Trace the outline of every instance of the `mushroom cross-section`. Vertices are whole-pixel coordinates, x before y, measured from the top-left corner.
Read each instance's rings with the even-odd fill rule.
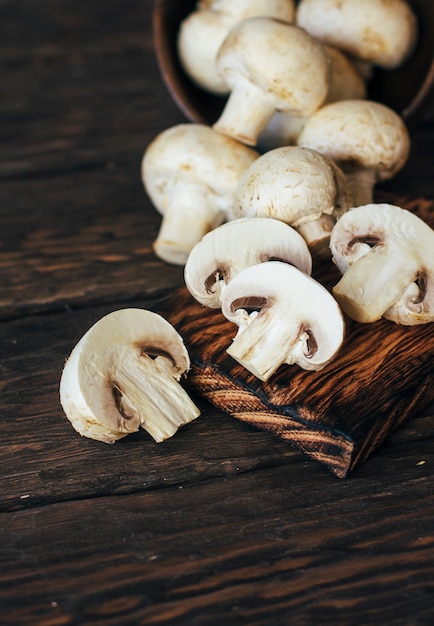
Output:
[[[352,209],[341,218],[332,231],[330,245],[333,259],[343,276],[333,289],[333,293],[347,315],[357,321],[367,323],[374,322],[382,317],[403,325],[415,325],[434,321],[434,231],[420,218],[406,209],[391,204],[369,204]]]
[[[341,347],[344,337],[345,325],[339,305],[327,289],[311,277],[293,266],[277,261],[269,261],[246,268],[236,275],[226,287],[222,301],[222,311],[225,317],[239,326],[238,333],[226,352],[261,381],[267,381],[282,364],[296,364],[307,370],[321,370],[334,359]]]
[[[142,159],[142,180],[146,191],[155,207],[163,216],[161,226],[154,245],[154,250],[159,257],[168,262],[181,265],[185,263],[191,249],[206,233],[225,221],[227,213],[232,206],[236,184],[244,171],[259,155],[256,150],[252,149],[233,139],[220,134],[203,124],[178,124],[167,129],[158,135],[147,148]]]
[[[310,115],[322,105],[327,95],[329,83],[329,69],[326,55],[321,44],[303,30],[291,24],[268,17],[254,17],[239,22],[231,29],[220,48],[216,58],[217,70],[230,87],[230,95],[219,118],[214,125],[214,129],[249,145],[256,145],[260,134],[276,110],[286,111],[298,117]]]
[[[395,111],[383,104],[371,100],[356,99],[337,101],[326,105],[312,115],[307,121],[297,141],[298,145],[313,149],[330,158],[344,171],[349,184],[355,206],[373,202],[373,186],[379,181],[390,179],[403,167],[407,160],[410,148],[410,139],[408,131],[402,119]]]
[[[314,150],[293,146],[285,146],[268,151],[251,164],[240,178],[235,191],[233,207],[228,218],[249,217],[270,217],[281,220],[299,231],[311,249],[319,250],[325,247],[328,253],[328,238],[336,219],[352,205],[352,198],[349,192],[346,178],[338,166],[329,158]]]
[[[180,336],[172,325],[159,315],[150,311],[132,308],[115,311],[98,320],[85,334],[74,348],[63,369],[60,384],[60,401],[66,415],[77,432],[86,437],[111,443],[143,427],[158,443],[172,436],[178,428],[198,417],[199,411],[178,381],[190,367],[189,355]]]
[[[198,302],[211,308],[219,308],[225,288],[232,278],[246,267],[271,260],[279,260],[293,265],[309,275],[312,269],[312,258],[306,242],[296,230],[281,221],[270,218],[240,218],[221,225],[207,234],[203,238],[192,250],[185,266],[184,275],[187,288]]]

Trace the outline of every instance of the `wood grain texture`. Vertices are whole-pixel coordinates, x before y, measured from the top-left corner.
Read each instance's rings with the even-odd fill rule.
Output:
[[[361,324],[346,318],[346,335],[340,353],[330,365],[318,372],[307,372],[296,366],[283,365],[267,383],[261,382],[225,353],[237,328],[225,319],[219,310],[208,309],[198,304],[184,287],[159,306],[157,310],[173,323],[183,337],[193,364],[187,380],[189,387],[235,418],[271,432],[325,465],[338,477],[344,477],[373,453],[391,432],[434,400],[434,324],[405,327],[383,319],[371,325]],[[395,198],[395,204],[408,207],[430,224],[434,223],[434,205],[424,200],[409,202],[402,198]],[[339,275],[331,262],[320,262],[312,274],[329,289],[337,282]]]

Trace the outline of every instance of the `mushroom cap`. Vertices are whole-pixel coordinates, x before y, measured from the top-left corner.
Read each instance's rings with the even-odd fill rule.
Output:
[[[184,277],[187,288],[198,302],[211,308],[219,308],[225,287],[237,273],[246,267],[273,259],[292,264],[305,273],[310,274],[312,269],[312,258],[305,240],[298,232],[283,222],[269,218],[241,218],[222,225],[206,234],[203,238],[191,251],[185,267]]]
[[[361,75],[352,61],[341,51],[337,48],[329,45],[323,45],[324,50],[330,63],[330,82],[328,94],[325,102],[329,103],[342,100],[355,99],[365,99],[367,94],[367,89],[365,80]]]
[[[401,207],[385,203],[363,205],[352,209],[340,218],[331,232],[330,245],[333,259],[343,277],[332,291],[350,317],[362,322],[374,321],[382,316],[400,324],[411,325],[434,321],[434,231],[418,216]]]
[[[409,133],[401,117],[386,105],[369,100],[354,99],[335,102],[326,105],[314,113],[307,121],[298,139],[298,145],[311,148],[332,159],[343,169],[367,169],[375,171],[377,181],[393,177],[404,165],[408,158],[410,147]]]
[[[147,310],[131,308],[115,311],[98,320],[83,336],[74,348],[63,369],[60,385],[60,396],[62,407],[76,430],[85,436],[110,443],[121,437],[138,430],[141,424],[139,419],[125,417],[119,407],[116,396],[116,363],[127,350],[138,361],[144,353],[153,356],[160,355],[165,359],[166,367],[176,381],[190,368],[189,355],[180,336],[173,326],[158,314]]]
[[[328,91],[329,72],[327,60],[322,45],[302,29],[283,21],[268,17],[253,17],[237,23],[229,32],[217,55],[217,69],[231,88],[235,86],[241,77],[256,86],[272,100],[276,109],[288,110],[296,114],[309,115],[319,107],[325,99]]]
[[[239,326],[239,332],[227,352],[263,381],[267,380],[282,363],[297,364],[304,369],[319,371],[334,359],[342,344],[345,331],[345,324],[338,304],[325,287],[308,275],[291,265],[277,261],[268,261],[245,269],[235,276],[227,286],[223,295],[222,310],[225,317]]]
[[[257,151],[231,138],[218,133],[208,126],[203,124],[186,123],[173,126],[163,131],[149,144],[142,159],[141,170],[143,184],[152,202],[158,211],[163,214],[176,202],[177,194],[182,187],[194,186],[202,188],[208,199],[213,198],[222,211],[229,210],[232,204],[235,187],[241,175],[259,155]]]
[[[197,9],[188,15],[181,23],[177,37],[177,48],[179,58],[185,72],[198,86],[212,93],[223,95],[228,93],[229,87],[226,82],[217,71],[216,64],[216,58],[220,47],[232,26],[239,21],[258,15],[274,17],[289,22],[294,21],[295,11],[293,0],[207,0],[197,3]]]
[[[249,166],[241,177],[235,191],[233,209],[229,216],[234,217],[273,217],[296,227],[318,218],[323,214],[331,215],[341,202],[349,202],[350,198],[341,192],[345,182],[345,178],[341,171],[337,174],[339,168],[327,157],[312,149],[296,146],[283,146],[264,153]]]
[[[294,0],[199,0],[196,7],[200,10],[209,10],[214,12],[218,12],[230,15],[238,21],[244,19],[257,15],[268,16],[284,20],[290,22],[294,21],[295,11]]]
[[[390,69],[397,67],[405,61],[413,51],[417,38],[417,20],[413,11],[406,0],[300,0],[297,10],[296,23],[322,42],[335,46],[356,58]]]

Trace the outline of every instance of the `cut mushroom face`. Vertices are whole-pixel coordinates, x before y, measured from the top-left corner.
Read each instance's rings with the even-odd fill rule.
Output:
[[[214,129],[249,145],[256,145],[260,134],[277,109],[298,116],[308,116],[322,105],[327,95],[329,83],[329,67],[322,45],[303,30],[285,22],[267,17],[254,17],[237,23],[230,31],[221,46],[217,56],[217,70],[230,87],[230,94],[222,113],[214,125]]]
[[[339,48],[354,57],[370,65],[377,65],[390,70],[402,64],[413,51],[417,38],[417,21],[414,13],[407,0],[336,0],[300,0],[297,10],[297,24],[319,40]]]
[[[180,124],[164,131],[153,140],[145,152],[142,162],[142,178],[145,189],[155,207],[163,216],[161,227],[153,248],[158,256],[167,262],[182,265],[186,262],[189,252],[204,234],[222,223],[233,204],[233,196],[237,182],[246,169],[259,155],[256,151],[201,124]]]
[[[311,249],[318,248],[325,243],[327,248],[331,230],[337,217],[347,210],[352,204],[352,198],[348,191],[345,177],[333,161],[313,150],[292,146],[286,146],[269,151],[262,155],[250,165],[241,178],[236,188],[233,209],[228,218],[249,217],[270,217],[281,220],[299,231]]]
[[[226,318],[239,326],[238,333],[226,352],[260,380],[267,381],[282,364],[296,364],[307,370],[321,370],[335,358],[343,342],[345,327],[342,314],[336,301],[322,285],[293,266],[277,261],[270,261],[243,269],[226,287],[222,302],[222,311]]]
[[[374,185],[378,181],[392,178],[406,163],[410,148],[410,140],[407,128],[399,115],[385,105],[369,100],[344,100],[326,105],[312,115],[307,121],[298,139],[298,145],[313,149],[330,158],[344,171],[350,187],[355,206],[372,203]]]
[[[60,401],[66,415],[77,432],[84,436],[110,444],[142,427],[158,442],[170,437],[183,425],[199,416],[199,411],[179,383],[180,377],[189,369],[190,363],[187,351],[180,336],[171,324],[155,313],[140,309],[124,309],[112,313],[102,318],[91,327],[74,348],[63,369],[60,385]]]
[[[193,248],[186,263],[184,275],[187,288],[196,300],[206,306],[219,309],[226,285],[242,270],[246,267],[271,260],[279,260],[293,265],[309,275],[312,268],[312,258],[306,242],[298,232],[281,221],[270,218],[241,218],[222,225],[209,233]]]
[[[333,290],[334,295],[348,316],[359,322],[370,323],[382,317],[403,325],[415,325],[434,321],[434,231],[422,220],[412,213],[397,206],[386,204],[372,204],[354,208],[342,217],[333,229],[330,242],[333,259],[343,275]]]

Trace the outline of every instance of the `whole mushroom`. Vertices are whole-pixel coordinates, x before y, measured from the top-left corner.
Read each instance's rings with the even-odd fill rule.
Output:
[[[60,384],[60,400],[65,413],[75,430],[83,436],[111,444],[142,427],[158,442],[170,437],[183,425],[198,417],[200,412],[179,383],[180,377],[187,372],[190,366],[189,356],[182,339],[173,326],[158,314],[142,309],[132,309],[117,310],[98,320],[84,335],[74,348],[63,369]]]
[[[315,150],[333,160],[345,173],[353,198],[354,206],[373,202],[373,190],[377,182],[389,179],[396,175],[406,163],[410,149],[410,137],[405,124],[400,116],[387,106],[374,101],[357,99],[339,101],[326,105],[312,115],[307,121],[297,141],[298,145]]]
[[[293,265],[309,275],[312,269],[312,258],[305,240],[297,231],[281,221],[270,218],[241,218],[223,224],[207,234],[203,238],[192,250],[185,266],[184,274],[186,286],[195,299],[200,303],[211,308],[219,308],[225,288],[235,275],[248,266],[271,260],[279,260]]]
[[[361,62],[360,65],[365,75],[369,76],[373,65],[388,69],[393,69],[403,64],[413,51],[417,40],[418,29],[416,16],[409,3],[403,0],[300,0],[297,8],[296,23],[320,41],[337,47]]]
[[[178,57],[185,72],[199,87],[215,94],[226,95],[229,91],[229,86],[216,70],[216,58],[219,49],[230,29],[238,22],[254,16],[269,16],[293,23],[295,13],[294,0],[202,0],[197,3],[195,10],[188,15],[181,23],[177,36],[177,43]]]
[[[385,203],[360,206],[353,209],[341,217],[332,231],[330,242],[333,259],[343,276],[333,289],[334,295],[348,316],[359,322],[367,323],[374,322],[382,317],[403,325],[415,325],[434,321],[434,231],[418,216],[398,206]]]
[[[277,109],[298,117],[309,116],[322,105],[327,95],[329,84],[329,69],[326,55],[321,44],[303,30],[291,24],[268,17],[255,17],[238,22],[230,31],[220,48],[217,57],[217,69],[230,88],[230,94],[221,115],[214,125],[214,129],[249,145],[256,145],[259,136]]]
[[[323,45],[323,48],[329,62],[330,72],[330,79],[328,93],[323,105],[341,100],[356,99],[365,99],[367,94],[366,82],[354,65],[343,52],[331,46]],[[282,111],[276,111],[259,137],[258,146],[262,152],[281,146],[296,144],[307,118],[303,116],[298,117]]]
[[[155,207],[163,216],[161,225],[154,247],[156,254],[167,262],[181,265],[185,263],[192,248],[206,233],[222,223],[233,204],[233,195],[239,179],[246,169],[259,155],[256,151],[233,139],[220,134],[203,124],[179,124],[160,133],[147,148],[142,160],[142,179],[145,189]]]
[[[243,269],[229,282],[223,294],[222,311],[225,317],[239,326],[238,333],[226,352],[260,380],[267,381],[282,364],[296,364],[306,370],[321,370],[334,359],[341,347],[345,332],[345,324],[338,304],[331,294],[317,281],[293,266],[279,261],[269,261]]]
[[[337,218],[352,205],[352,198],[348,191],[346,180],[344,175],[332,160],[314,150],[293,146],[284,146],[264,153],[250,165],[240,179],[235,191],[233,207],[229,215],[230,220],[241,217],[271,217],[289,224],[301,234],[313,252],[318,253],[328,252],[328,242],[331,230]]]

